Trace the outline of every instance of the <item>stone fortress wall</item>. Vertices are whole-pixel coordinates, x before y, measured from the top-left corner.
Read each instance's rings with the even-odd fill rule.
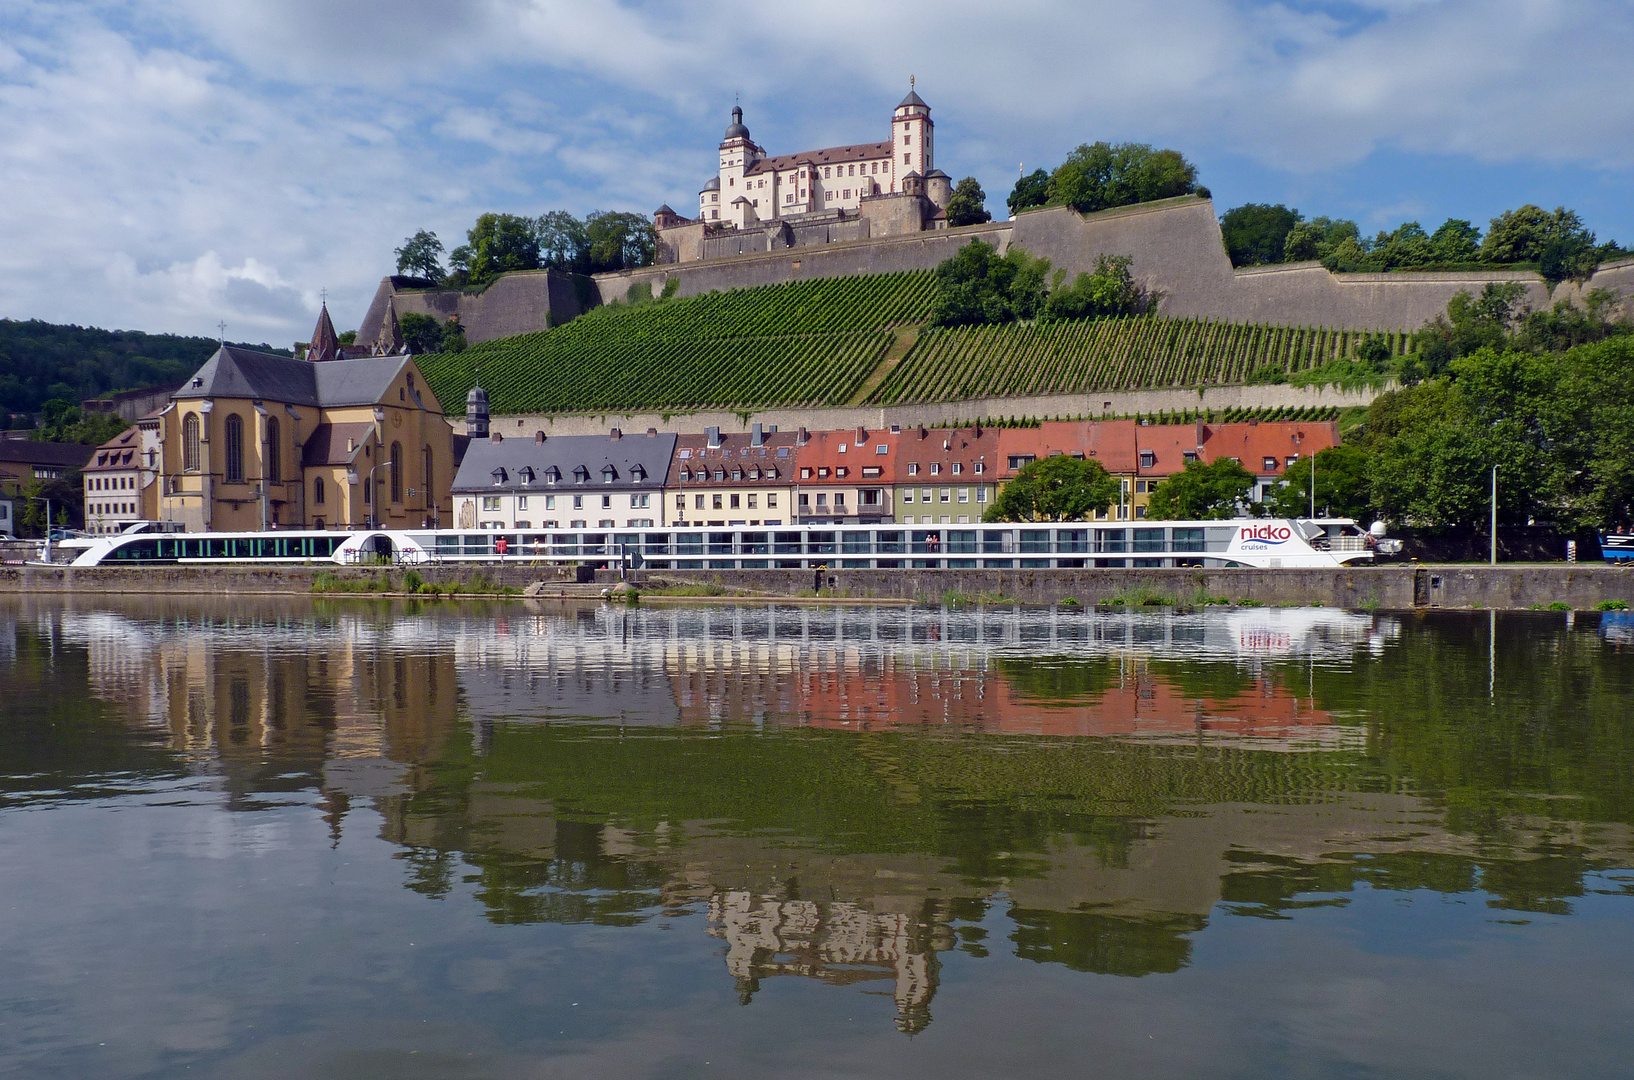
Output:
[[[1333,274],[1315,262],[1240,269],[1230,266],[1211,199],[1184,197],[1086,215],[1061,206],[1030,211],[1004,222],[697,259],[580,279],[553,271],[512,273],[472,296],[456,290],[400,290],[399,279],[385,278],[359,328],[359,340],[375,340],[391,298],[399,315],[413,310],[443,318],[458,314],[471,343],[547,327],[547,315],[562,323],[590,307],[624,298],[633,284],[648,283],[656,296],[670,278],[678,279],[677,296],[846,275],[933,268],[972,239],[981,239],[1004,251],[1016,246],[1072,274],[1092,270],[1098,254],[1131,255],[1135,277],[1160,295],[1159,313],[1166,316],[1349,329],[1413,330],[1442,311],[1459,290],[1478,292],[1490,281],[1519,281],[1527,286],[1529,302],[1537,309],[1601,286],[1621,293],[1625,310],[1634,311],[1634,258],[1605,265],[1582,287],[1568,282],[1551,291],[1539,275],[1523,271]]]

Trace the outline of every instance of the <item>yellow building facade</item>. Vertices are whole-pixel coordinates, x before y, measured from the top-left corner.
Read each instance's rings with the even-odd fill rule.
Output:
[[[159,518],[184,522],[188,531],[257,531],[282,528],[419,527],[453,523],[450,490],[456,467],[453,431],[411,356],[395,355],[311,361],[223,346],[175,395],[160,415],[160,454],[163,472]]]

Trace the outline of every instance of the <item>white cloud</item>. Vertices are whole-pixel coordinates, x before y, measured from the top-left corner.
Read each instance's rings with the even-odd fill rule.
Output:
[[[969,0],[881,4],[874,0],[831,0],[823,5],[667,0],[634,5],[606,0],[153,0],[145,6],[95,0],[74,4],[10,0],[0,25],[0,314],[210,333],[219,318],[284,339],[308,331],[319,288],[329,288],[340,324],[355,322],[401,238],[424,226],[453,242],[478,211],[684,206],[708,171],[733,93],[741,92],[755,136],[773,152],[874,138],[912,71],[939,118],[943,167],[985,176],[1012,175],[1016,160],[1048,165],[1082,140],[1133,138],[1173,145],[1196,157],[1249,159],[1276,176],[1331,178],[1376,154],[1456,154],[1476,163],[1558,164],[1622,176],[1634,169],[1634,100],[1615,80],[1634,44],[1634,14],[1619,0],[1381,0],[1257,4],[1240,0],[1019,0],[1001,7]],[[1418,206],[1411,191],[1372,201]]]

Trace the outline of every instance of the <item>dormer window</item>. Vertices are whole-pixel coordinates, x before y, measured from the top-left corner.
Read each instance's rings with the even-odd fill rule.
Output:
[[[1277,459],[1273,457],[1265,457],[1262,462],[1264,471],[1269,472],[1275,471],[1277,467]]]
[[[507,481],[508,477],[507,471],[502,467],[494,469],[491,473],[495,486],[501,486]]]
[[[929,471],[931,475],[939,475],[941,471],[941,467],[940,463],[931,463],[929,467]]]
[[[613,483],[617,478],[617,472],[615,468],[609,464],[605,466],[601,472],[604,483]]]
[[[547,482],[552,483],[557,483],[563,478],[560,469],[556,466],[552,465],[547,468],[545,475]]]
[[[584,484],[589,480],[590,476],[589,470],[582,464],[575,468],[574,473],[575,482],[579,484]]]
[[[917,475],[919,471],[919,463],[909,463],[908,468],[908,475]]]
[[[530,467],[524,466],[519,472],[519,480],[524,485],[529,485],[535,480],[535,471]]]
[[[756,468],[751,468],[748,475],[751,481],[755,481],[760,479],[760,470]]]
[[[1139,462],[1141,468],[1146,469],[1154,468],[1156,465],[1156,456],[1154,451],[1140,451]]]
[[[819,467],[818,472],[819,478],[828,478],[830,474],[830,469],[827,467]]]
[[[718,468],[714,472],[714,480],[717,482],[723,482],[725,478],[725,473],[724,469]]]
[[[743,479],[743,473],[741,469],[737,469],[735,468],[732,473],[732,478],[734,482],[741,482]]]
[[[648,475],[645,469],[642,465],[638,464],[631,470],[631,475],[634,480],[641,481],[645,481]]]

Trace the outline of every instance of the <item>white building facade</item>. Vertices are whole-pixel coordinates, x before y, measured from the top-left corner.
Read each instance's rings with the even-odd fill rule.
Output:
[[[733,120],[720,144],[718,175],[705,184],[699,195],[699,220],[709,225],[753,226],[757,223],[834,210],[857,210],[865,197],[893,194],[923,194],[938,206],[944,206],[951,191],[949,179],[934,166],[934,126],[928,105],[912,90],[893,112],[888,140],[771,156],[752,139],[739,106],[732,110]]]

